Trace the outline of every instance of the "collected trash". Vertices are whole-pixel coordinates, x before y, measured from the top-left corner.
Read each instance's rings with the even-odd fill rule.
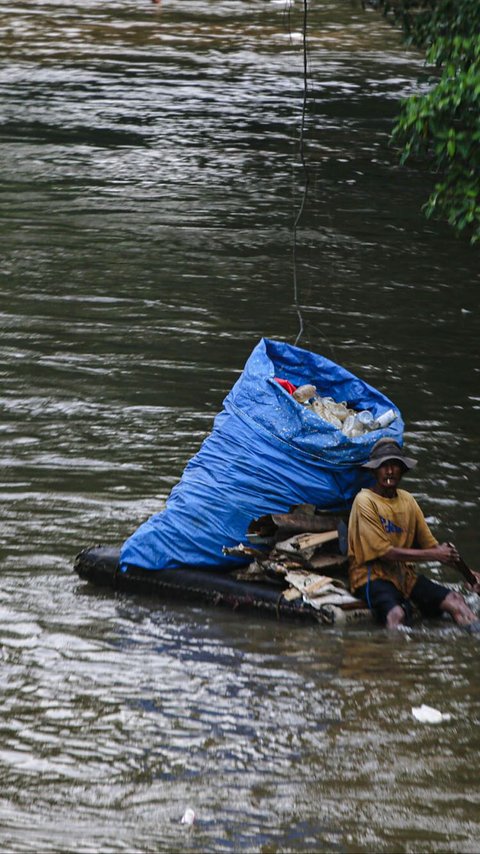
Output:
[[[264,338],[253,349],[240,375],[225,399],[211,431],[196,454],[188,462],[179,481],[173,488],[164,507],[144,521],[122,545],[120,559],[121,573],[133,566],[155,571],[191,567],[223,571],[245,562],[245,555],[231,556],[221,550],[244,541],[250,521],[270,512],[285,514],[292,505],[312,502],[324,509],[348,508],[359,490],[371,483],[371,473],[361,467],[383,432],[369,431],[352,439],[323,419],[308,405],[299,404],[291,395],[310,383],[326,417],[330,411],[339,425],[348,408],[353,415],[368,410],[377,418],[389,409],[398,414],[383,433],[402,444],[403,421],[393,402],[376,389],[325,357],[292,345]],[[347,407],[335,401],[349,401]]]
[[[190,825],[190,826],[194,824],[196,816],[194,810],[190,808],[187,808],[184,813],[182,817],[181,822],[183,824]]]
[[[424,704],[419,707],[412,707],[412,714],[415,719],[422,723],[438,724],[442,722],[451,720],[451,715],[448,713],[444,713],[434,708]]]
[[[247,535],[249,542],[267,545],[300,533],[330,532],[340,525],[343,516],[337,515],[316,513],[316,507],[312,504],[296,505],[295,512],[270,514],[262,516],[250,523]]]
[[[265,515],[251,522],[246,536],[255,543],[256,547],[245,546],[243,542],[232,548],[224,548],[225,554],[250,558],[249,564],[234,571],[236,579],[271,583],[275,580],[279,587],[279,596],[290,602],[300,598],[318,612],[321,620],[329,624],[341,622],[339,612],[351,612],[355,621],[360,618],[371,619],[371,614],[365,603],[349,593],[347,576],[348,562],[346,554],[342,553],[343,538],[339,534],[346,523],[341,516],[316,512],[313,505],[302,505],[291,508],[291,513]]]
[[[357,411],[348,407],[346,402],[337,402],[331,397],[320,397],[314,384],[305,384],[289,392],[297,402],[308,407],[324,420],[333,425],[345,435],[350,438],[354,438],[363,435],[368,432],[384,428],[390,425],[397,416],[396,412],[391,408],[375,418],[371,411],[366,409]],[[277,381],[288,391],[292,384],[287,381]]]
[[[297,590],[299,595],[306,601],[315,608],[319,609],[325,604],[333,604],[341,606],[345,604],[354,604],[359,602],[350,594],[341,580],[300,570],[286,572],[285,579],[291,586]],[[289,599],[293,598],[291,593]]]

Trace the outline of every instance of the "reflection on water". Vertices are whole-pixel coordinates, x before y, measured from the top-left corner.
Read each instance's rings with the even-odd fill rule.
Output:
[[[4,851],[232,850],[475,851],[479,848],[478,795],[472,759],[478,749],[478,686],[472,665],[479,642],[446,623],[426,625],[393,639],[373,628],[335,630],[285,625],[210,608],[150,603],[87,588],[71,572],[73,554],[89,542],[118,543],[161,504],[211,426],[212,418],[261,335],[293,341],[297,333],[292,280],[292,225],[303,185],[298,150],[302,90],[301,5],[261,0],[101,3],[96,0],[0,3],[2,107],[0,185],[3,198],[0,280],[2,408],[2,582],[0,588],[2,679],[0,838]],[[414,167],[400,172],[387,138],[399,101],[427,77],[420,55],[404,52],[396,33],[359,3],[310,3],[309,61],[312,78],[305,133],[311,186],[298,233],[298,277],[306,327],[302,344],[332,357],[386,392],[404,410],[409,446],[421,463],[409,481],[440,538],[454,539],[474,566],[478,552],[478,327],[476,250],[453,238],[447,227],[423,220],[419,210],[431,180]],[[423,702],[452,713],[452,722],[433,729],[413,722],[410,708]],[[179,823],[186,806],[194,807],[198,821],[190,830]],[[453,572],[432,569],[433,575],[454,582]]]
[[[262,843],[295,850],[395,850],[403,838],[406,851],[424,841],[423,850],[459,850],[478,826],[474,773],[464,759],[474,746],[478,691],[471,677],[472,640],[451,626],[414,629],[411,635],[387,638],[383,631],[349,630],[348,635],[326,629],[292,627],[242,618],[214,609],[154,608],[146,602],[118,599],[64,580],[60,593],[57,575],[44,573],[39,584],[52,603],[47,625],[31,619],[36,607],[31,583],[6,577],[3,590],[10,600],[2,615],[4,694],[4,720],[0,758],[3,770],[3,819],[12,829],[13,850],[27,850],[31,839],[47,850],[65,850],[65,820],[72,850],[191,850],[258,850]],[[434,728],[414,723],[410,708],[424,699],[452,712],[452,723]],[[195,809],[198,819],[191,835],[179,822],[186,805]],[[437,817],[450,804],[440,828]],[[390,680],[393,666],[399,681]],[[15,622],[6,623],[15,608]]]

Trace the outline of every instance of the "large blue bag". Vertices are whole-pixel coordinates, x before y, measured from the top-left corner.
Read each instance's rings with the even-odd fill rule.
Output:
[[[165,510],[151,517],[124,543],[121,553],[121,568],[131,565],[148,569],[165,569],[188,565],[219,568],[238,563],[237,559],[223,555],[222,548],[248,542],[246,532],[251,521],[263,514],[287,512],[292,505],[306,503],[334,511],[348,509],[358,490],[371,482],[371,475],[357,466],[367,460],[373,444],[385,435],[402,444],[403,422],[399,412],[388,398],[332,361],[301,348],[263,338],[252,352],[240,377],[224,401],[224,410],[215,418],[213,430],[186,467],[182,477],[169,496]],[[314,384],[321,396],[330,396],[356,410],[369,409],[376,417],[392,407],[398,414],[389,428],[374,431],[357,438],[348,438],[308,408],[299,403],[276,381],[275,377],[289,380],[293,385]]]

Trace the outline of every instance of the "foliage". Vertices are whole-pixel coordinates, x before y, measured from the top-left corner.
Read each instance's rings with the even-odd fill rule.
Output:
[[[480,240],[480,0],[378,0],[386,14],[401,22],[408,41],[426,50],[427,60],[441,69],[440,78],[427,93],[413,96],[404,103],[393,133],[393,140],[402,145],[401,163],[414,156],[428,156],[439,179],[425,206],[426,216],[443,216],[458,232],[467,231],[472,241]]]

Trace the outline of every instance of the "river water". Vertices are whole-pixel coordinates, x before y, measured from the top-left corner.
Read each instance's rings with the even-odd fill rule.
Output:
[[[207,607],[154,602],[89,588],[71,572],[74,554],[90,543],[118,544],[161,505],[205,435],[251,350],[262,336],[294,341],[299,328],[293,302],[292,227],[301,202],[303,178],[298,145],[302,106],[301,5],[263,0],[119,0],[105,4],[94,0],[0,2],[1,83],[1,420],[2,494],[0,610],[2,704],[0,722],[0,847],[13,852],[302,851],[476,851],[480,850],[478,640],[448,624],[423,624],[392,638],[375,626],[335,629],[288,624]],[[479,552],[479,375],[478,250],[455,238],[446,225],[425,221],[419,210],[433,182],[416,163],[401,171],[388,140],[399,99],[425,85],[424,63],[377,14],[347,0],[311,0],[309,20],[310,95],[304,128],[310,187],[298,229],[297,276],[306,329],[300,344],[329,356],[385,392],[403,409],[408,447],[420,464],[408,483],[440,539],[453,539],[474,566]],[[423,702],[449,713],[452,719],[436,727],[415,723],[410,710]],[[431,575],[456,585],[455,573],[432,566]],[[193,828],[179,822],[187,806],[197,813]]]

